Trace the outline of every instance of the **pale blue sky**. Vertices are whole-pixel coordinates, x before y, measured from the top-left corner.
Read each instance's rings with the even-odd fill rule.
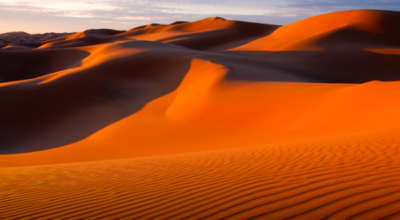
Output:
[[[315,15],[336,11],[359,9],[376,9],[400,11],[400,0],[278,0],[163,0],[126,0],[106,1],[70,0],[0,0],[0,33],[12,31],[25,31],[31,33],[56,32],[68,32],[81,31],[93,28],[107,28],[125,30],[133,27],[150,23],[169,23],[179,20],[192,21],[208,17],[218,16],[230,19],[275,24],[286,24]]]

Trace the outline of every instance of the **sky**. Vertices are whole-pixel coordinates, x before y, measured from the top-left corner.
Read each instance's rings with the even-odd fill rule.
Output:
[[[124,30],[151,23],[167,24],[176,21],[193,21],[205,18],[218,16],[228,19],[282,25],[291,23],[302,19],[320,14],[337,11],[361,9],[374,9],[400,11],[400,0],[272,0],[125,0],[103,1],[77,0],[0,0],[0,33],[15,31],[24,31],[32,34],[50,32],[77,32],[89,29],[106,28]]]

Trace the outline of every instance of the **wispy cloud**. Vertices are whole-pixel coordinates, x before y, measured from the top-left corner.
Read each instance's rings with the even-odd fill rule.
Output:
[[[228,2],[224,0],[193,0],[189,1],[173,0],[158,0],[152,1],[148,0],[128,1],[112,1],[94,2],[72,1],[20,1],[11,0],[0,2],[2,10],[30,11],[47,13],[56,16],[83,17],[111,20],[120,20],[127,17],[141,17],[145,16],[149,17],[172,16],[181,16],[200,15],[204,16],[211,15],[236,15],[241,16],[246,15],[253,16],[257,15],[261,16],[270,15],[291,16],[293,13],[283,9],[276,5],[263,2],[254,1],[255,4],[244,4],[238,1]]]
[[[400,10],[400,0],[286,0],[277,1],[273,0],[162,0],[121,0],[113,1],[107,0],[103,1],[77,0],[0,0],[0,16],[2,11],[17,13],[27,12],[49,17],[56,17],[80,19],[81,23],[90,22],[86,25],[93,25],[93,21],[104,24],[114,24],[127,22],[129,25],[155,22],[160,23],[167,23],[179,20],[195,20],[212,16],[222,16],[230,19],[243,20],[247,20],[266,23],[274,23],[283,24],[318,14],[341,10],[364,9],[375,9]],[[27,23],[35,22],[27,17],[26,19]],[[132,26],[126,26],[126,30]]]
[[[296,0],[285,0],[287,7],[292,8],[305,10],[315,12],[327,12],[343,10],[364,9],[369,9],[390,10],[400,10],[400,4],[399,0],[300,0],[302,1]]]

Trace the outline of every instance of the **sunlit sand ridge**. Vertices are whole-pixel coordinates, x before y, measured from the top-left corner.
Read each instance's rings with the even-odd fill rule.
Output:
[[[151,24],[125,31],[91,30],[45,41],[39,45],[21,44],[4,47],[0,52],[2,70],[0,74],[0,177],[1,195],[0,218],[87,219],[307,219],[400,219],[400,172],[399,159],[400,104],[398,97],[400,81],[400,13],[384,11],[349,11],[321,15],[281,27],[213,18],[192,22],[178,22],[168,25]]]

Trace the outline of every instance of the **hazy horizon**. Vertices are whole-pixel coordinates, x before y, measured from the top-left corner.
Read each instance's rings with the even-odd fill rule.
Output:
[[[120,30],[126,30],[141,25],[152,23],[162,23],[166,24],[176,21],[193,21],[208,17],[220,16],[229,19],[283,25],[309,17],[330,12],[347,10],[366,9],[393,10],[400,11],[400,3],[396,0],[367,1],[357,0],[353,1],[337,0],[328,1],[294,0],[283,0],[278,3],[271,0],[249,0],[245,2],[237,0],[190,0],[186,1],[178,0],[145,0],[131,1],[127,0],[115,1],[94,1],[72,0],[68,1],[60,0],[27,0],[23,1],[15,0],[0,0],[0,33],[16,31],[24,31],[29,33],[60,32],[76,32],[88,29],[103,28],[108,28]]]

